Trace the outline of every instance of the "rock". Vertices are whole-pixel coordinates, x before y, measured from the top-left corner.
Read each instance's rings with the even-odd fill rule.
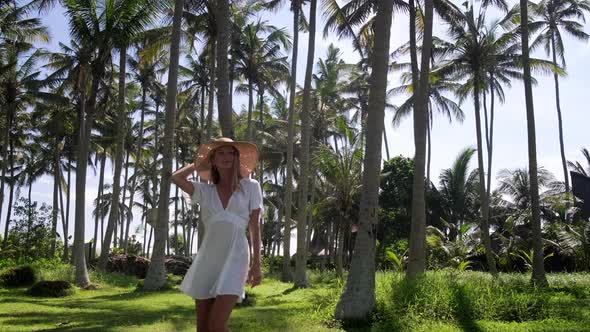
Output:
[[[111,254],[108,261],[107,266],[107,272],[116,272],[135,276],[142,279],[146,276],[150,261],[146,258],[138,256],[133,255],[117,254]]]
[[[173,256],[165,258],[165,266],[167,273],[170,273],[174,275],[184,276],[189,268],[191,263],[189,261],[191,260],[184,257]]]

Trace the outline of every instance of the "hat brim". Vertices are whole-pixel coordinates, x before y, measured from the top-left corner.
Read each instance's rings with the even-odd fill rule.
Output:
[[[254,143],[237,141],[235,142],[218,142],[214,141],[212,142],[206,143],[200,146],[197,152],[194,162],[195,168],[200,178],[206,181],[211,181],[211,169],[210,156],[213,151],[224,146],[232,146],[239,151],[240,167],[240,174],[243,178],[247,178],[255,169],[258,161],[259,155],[258,148]]]

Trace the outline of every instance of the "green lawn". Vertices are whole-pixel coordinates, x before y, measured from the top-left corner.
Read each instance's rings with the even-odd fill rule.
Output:
[[[408,283],[398,273],[379,273],[377,281],[377,299],[378,307],[373,328],[344,328],[331,318],[342,284],[330,274],[311,273],[312,288],[293,291],[290,285],[267,277],[261,286],[253,290],[255,305],[234,309],[230,322],[231,331],[466,331],[590,331],[590,274],[562,274],[548,276],[552,287],[542,291],[533,289],[527,284],[528,275],[505,274],[496,282],[484,273],[443,271],[428,273],[419,283]],[[0,289],[0,331],[36,331],[51,330],[74,331],[194,331],[194,302],[176,289],[158,292],[142,292],[134,290],[137,279],[119,275],[100,275],[93,272],[92,280],[102,285],[102,289],[85,291],[79,290],[71,297],[55,299],[41,299],[28,296],[25,288],[13,289]],[[64,273],[41,273],[42,278],[50,279]]]

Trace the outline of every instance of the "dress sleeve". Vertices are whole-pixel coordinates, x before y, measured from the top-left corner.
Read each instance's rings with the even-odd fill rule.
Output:
[[[189,181],[192,183],[194,190],[192,196],[188,194],[183,192],[184,197],[186,201],[190,204],[195,204],[201,202],[203,193],[203,184],[199,182],[195,181]]]
[[[250,214],[253,210],[258,209],[262,210],[261,211],[261,215],[264,210],[263,203],[263,199],[261,187],[258,181],[252,178],[250,186],[251,185],[249,196],[249,208]]]

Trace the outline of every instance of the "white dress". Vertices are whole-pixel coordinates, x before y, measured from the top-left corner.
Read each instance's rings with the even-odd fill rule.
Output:
[[[200,204],[205,231],[203,242],[196,255],[179,288],[184,293],[196,299],[205,299],[214,298],[219,295],[238,295],[237,303],[241,303],[245,295],[245,284],[247,280],[250,259],[248,243],[245,232],[249,222],[251,211],[263,208],[262,192],[257,180],[245,178],[240,181],[240,188],[231,195],[226,208],[223,207],[215,185],[201,182],[193,182],[194,192],[190,200],[194,203]]]

